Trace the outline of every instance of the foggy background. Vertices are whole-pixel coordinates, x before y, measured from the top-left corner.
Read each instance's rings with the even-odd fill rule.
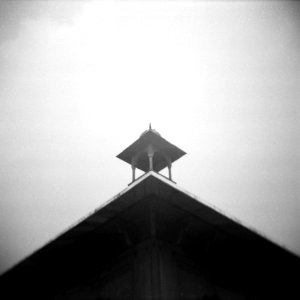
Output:
[[[291,251],[300,255],[299,150],[300,42],[300,2],[277,1],[5,1],[0,1],[0,262],[1,273],[55,237],[62,231],[126,187],[131,179],[131,167],[114,157],[137,139],[150,123],[165,138],[188,153],[173,165],[173,176],[178,185],[200,197]]]

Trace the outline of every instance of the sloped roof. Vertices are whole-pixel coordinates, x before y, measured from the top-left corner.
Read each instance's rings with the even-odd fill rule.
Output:
[[[163,138],[155,131],[152,129],[144,132],[138,139],[119,154],[116,156],[120,159],[130,164],[131,164],[131,159],[139,152],[146,148],[151,143],[155,148],[164,153],[170,158],[171,162],[175,161],[181,157],[186,154],[183,150],[172,144]],[[154,169],[157,173],[166,167],[167,167],[167,162],[163,157],[157,156],[154,158],[158,161],[155,162]],[[144,159],[137,160],[136,167],[139,169],[146,172],[149,168],[148,163],[148,159]]]
[[[22,280],[28,276],[42,288],[49,289],[49,284],[59,289],[60,284],[73,283],[77,280],[82,280],[86,272],[95,272],[106,265],[117,256],[129,250],[131,246],[149,237],[150,233],[147,213],[151,207],[155,207],[158,217],[158,222],[161,228],[157,234],[159,238],[175,245],[181,243],[182,247],[187,247],[194,250],[194,255],[202,255],[202,250],[209,241],[219,239],[216,251],[227,251],[231,252],[234,248],[222,247],[222,236],[229,237],[232,241],[237,240],[239,245],[244,245],[250,251],[260,251],[265,248],[263,256],[270,250],[289,259],[294,260],[294,256],[252,229],[247,228],[239,221],[227,216],[218,209],[180,188],[175,184],[154,171],[150,171],[138,179],[124,190],[56,238],[24,260],[5,274],[4,283],[13,280]],[[55,272],[55,280],[51,279],[51,283],[44,279]],[[184,237],[180,231],[179,227],[184,228]],[[165,228],[172,228],[167,232]]]

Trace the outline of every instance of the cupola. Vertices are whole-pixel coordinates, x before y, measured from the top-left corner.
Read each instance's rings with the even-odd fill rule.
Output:
[[[150,123],[149,129],[143,132],[137,140],[120,153],[117,157],[122,160],[130,164],[132,168],[132,182],[135,181],[135,172],[137,168],[145,172],[154,171],[158,173],[159,172],[166,167],[168,167],[168,177],[172,182],[172,174],[171,170],[172,166],[172,163],[187,153],[180,149],[163,138],[156,130],[152,129],[151,125]]]

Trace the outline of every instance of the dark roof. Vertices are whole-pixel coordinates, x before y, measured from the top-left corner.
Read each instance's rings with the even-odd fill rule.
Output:
[[[150,171],[138,179],[124,190],[56,238],[14,267],[0,278],[0,286],[14,286],[16,282],[23,282],[24,289],[33,284],[41,290],[59,290],[61,286],[72,285],[83,280],[88,273],[90,277],[107,267],[119,255],[131,249],[132,245],[136,245],[150,238],[149,219],[149,209],[155,209],[157,213],[157,220],[158,224],[157,237],[171,245],[179,244],[182,249],[188,249],[194,257],[206,255],[207,247],[211,247],[211,252],[222,256],[225,262],[231,257],[235,260],[240,255],[243,264],[250,263],[254,256],[257,264],[265,264],[269,261],[268,266],[281,263],[283,267],[287,269],[291,266],[299,267],[299,258],[278,246],[253,230],[246,227],[237,220],[227,216],[218,209],[183,190],[175,184],[157,173]],[[215,256],[210,260],[208,256],[206,257],[212,269],[215,261]],[[180,232],[180,228],[184,228],[184,238]],[[230,266],[224,266],[225,270]],[[294,259],[298,260],[296,265]]]
[[[159,150],[157,155],[154,158],[155,161],[154,166],[154,171],[158,172],[167,167],[167,163],[164,157],[161,156],[160,153],[166,154],[171,160],[172,163],[181,157],[186,154],[183,150],[172,144],[160,136],[160,134],[154,130],[151,129],[146,131],[133,143],[119,154],[117,157],[122,160],[130,164],[132,159],[135,155],[141,151],[146,150],[146,147],[151,143],[155,148]],[[145,172],[147,172],[149,168],[148,161],[146,157],[146,151],[145,154],[145,158],[139,159],[136,165],[137,168]]]

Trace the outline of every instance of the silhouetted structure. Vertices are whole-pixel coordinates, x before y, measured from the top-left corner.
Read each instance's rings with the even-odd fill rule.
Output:
[[[123,191],[72,228],[26,259],[1,277],[1,299],[70,299],[74,300],[127,299],[164,299],[168,300],[191,299],[213,300],[240,299],[289,299],[299,296],[297,275],[299,271],[299,258],[256,233],[178,187],[171,179],[171,163],[186,153],[164,139],[150,127],[138,140],[117,156],[132,165],[133,173],[133,182]],[[165,167],[169,167],[169,179],[156,172]],[[147,172],[139,178],[135,179],[135,167]]]

